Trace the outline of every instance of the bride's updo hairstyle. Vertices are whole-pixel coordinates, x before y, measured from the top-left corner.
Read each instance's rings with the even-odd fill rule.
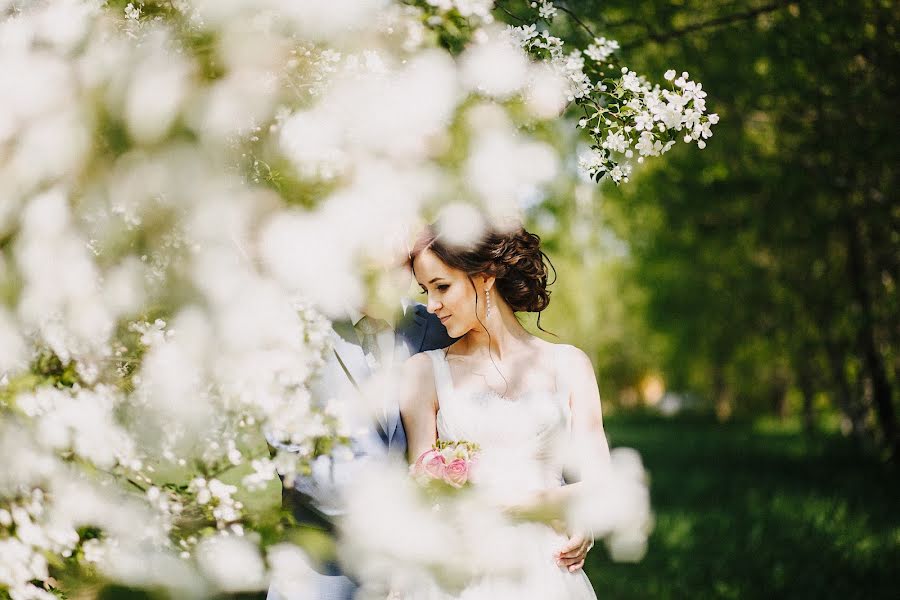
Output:
[[[464,272],[471,278],[477,274],[496,277],[494,288],[514,312],[541,312],[549,305],[551,292],[546,288],[555,281],[556,272],[546,254],[541,250],[539,236],[529,232],[520,226],[510,229],[503,229],[487,226],[482,236],[473,244],[452,244],[439,234],[439,225],[431,225],[426,228],[416,241],[410,253],[408,263],[411,268],[416,256],[429,249],[448,266]],[[548,283],[548,266],[553,270],[554,280]],[[540,313],[537,324],[540,329]]]

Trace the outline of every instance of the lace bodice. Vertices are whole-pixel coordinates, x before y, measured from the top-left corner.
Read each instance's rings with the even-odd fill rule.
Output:
[[[562,470],[557,451],[570,427],[569,390],[565,377],[560,374],[562,346],[556,346],[556,389],[552,391],[530,391],[515,399],[509,399],[489,390],[455,389],[444,350],[428,351],[433,363],[435,382],[438,397],[437,430],[440,439],[474,441],[481,447],[477,478],[480,487],[492,489],[499,495],[512,499],[530,491],[560,485]]]

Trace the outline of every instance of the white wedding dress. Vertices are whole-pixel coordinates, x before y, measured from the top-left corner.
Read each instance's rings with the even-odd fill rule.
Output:
[[[571,415],[568,403],[569,389],[564,374],[566,346],[556,345],[556,391],[533,391],[511,400],[492,391],[455,389],[444,349],[427,352],[433,362],[435,382],[438,397],[437,430],[440,439],[470,441],[480,445],[476,479],[472,484],[499,502],[513,504],[540,490],[562,485],[562,466],[556,458],[558,444],[569,434]],[[567,536],[546,525],[532,522],[508,524],[505,532],[512,536],[515,559],[519,568],[516,577],[504,577],[494,574],[476,578],[459,593],[449,596],[461,600],[596,600],[596,594],[583,570],[572,572],[556,564],[555,553],[567,540]]]

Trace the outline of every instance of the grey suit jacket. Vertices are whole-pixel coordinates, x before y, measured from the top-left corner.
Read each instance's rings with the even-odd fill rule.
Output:
[[[398,322],[394,331],[397,341],[406,345],[410,355],[429,350],[447,347],[454,342],[436,316],[428,313],[424,305],[414,304],[407,309],[403,317]],[[290,508],[298,523],[329,531],[333,529],[331,518],[323,512],[312,497],[311,482],[299,477],[293,488],[283,489],[282,497],[283,505]],[[396,405],[389,410],[383,422],[377,424],[376,433],[387,452],[401,456],[406,456],[407,440],[400,416],[399,409]],[[335,329],[341,337],[342,343],[358,344],[354,334],[343,332],[337,325]]]
[[[398,341],[407,345],[410,355],[451,345],[455,340],[449,336],[437,317],[427,312],[426,307],[420,304],[415,304],[407,309],[403,317],[397,324],[395,332]],[[330,517],[322,512],[311,498],[302,492],[303,485],[301,481],[294,488],[284,489],[282,495],[283,505],[290,508],[299,523],[312,526],[329,531],[333,531],[333,524]],[[357,587],[351,580],[342,574],[338,565],[334,562],[323,565],[323,572],[315,576],[316,600],[350,600],[356,592]],[[397,453],[405,457],[407,442],[398,407],[394,408],[386,417],[385,422],[379,425],[377,434],[389,453]],[[270,589],[267,598],[271,600],[286,600]],[[354,336],[346,335],[343,339],[352,343]]]

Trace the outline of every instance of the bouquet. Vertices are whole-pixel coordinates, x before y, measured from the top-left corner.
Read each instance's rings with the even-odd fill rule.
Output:
[[[477,444],[471,442],[456,440],[457,441],[437,440],[433,447],[420,455],[414,464],[410,466],[410,474],[421,486],[431,486],[436,483],[442,487],[446,484],[457,489],[464,487],[471,478],[471,471],[476,464],[479,448]]]

